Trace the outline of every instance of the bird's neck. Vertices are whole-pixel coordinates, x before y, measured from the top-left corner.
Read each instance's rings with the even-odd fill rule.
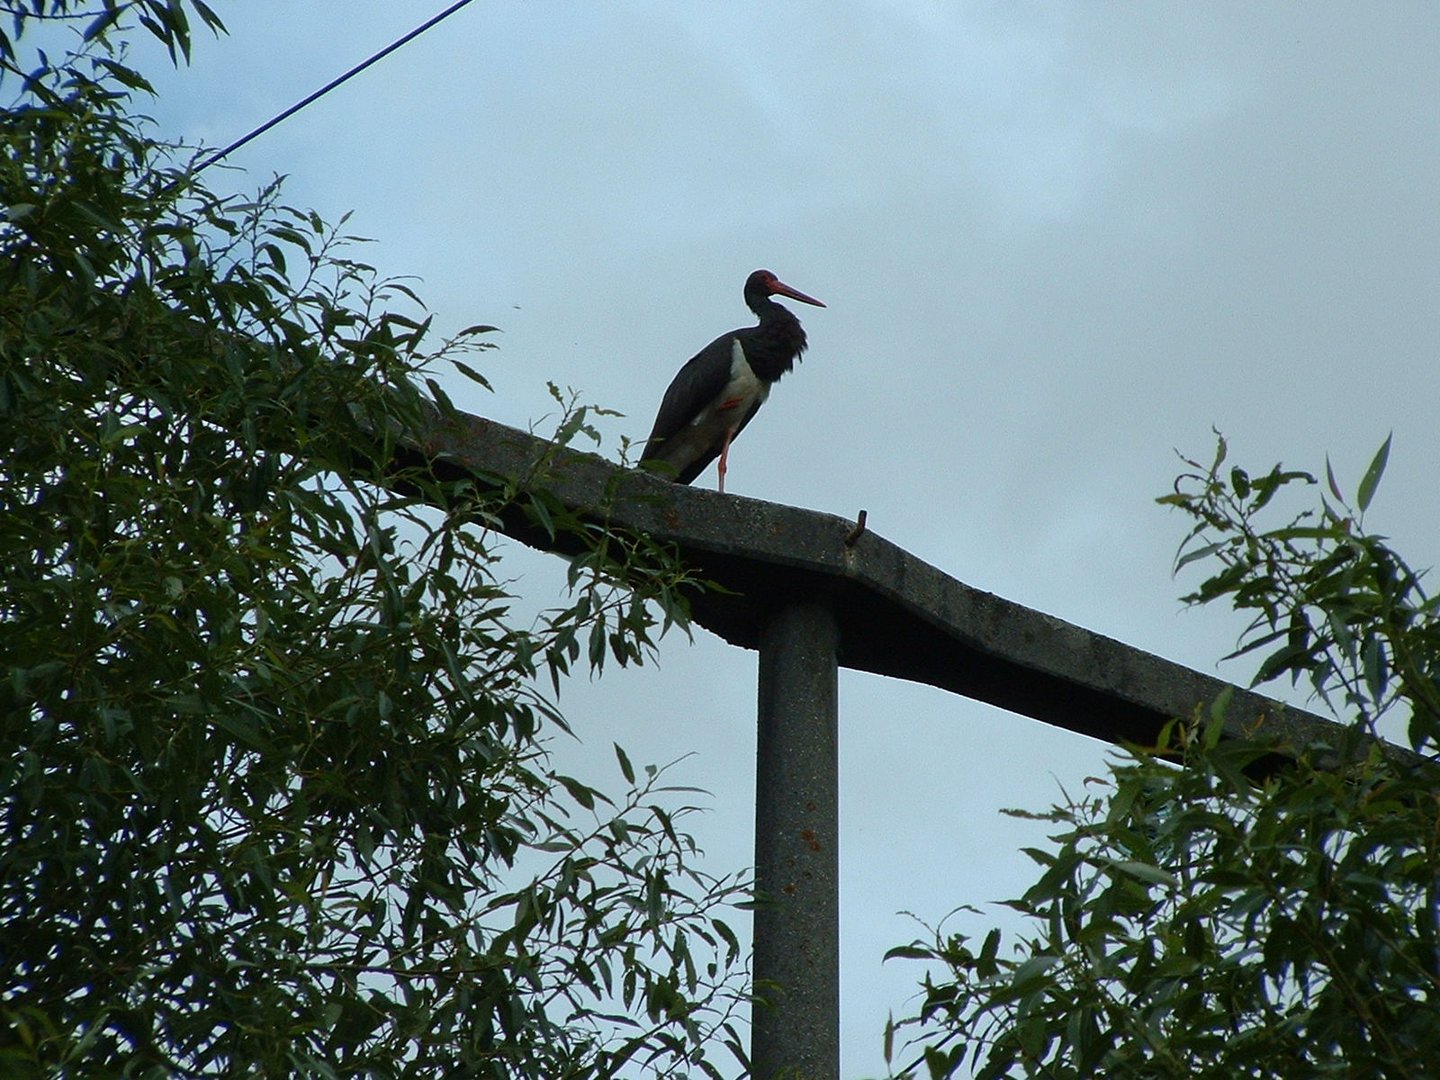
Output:
[[[756,375],[767,382],[773,382],[792,369],[795,361],[806,347],[806,336],[799,321],[792,312],[767,296],[750,305],[760,321],[758,325],[744,332],[743,346],[748,362]]]

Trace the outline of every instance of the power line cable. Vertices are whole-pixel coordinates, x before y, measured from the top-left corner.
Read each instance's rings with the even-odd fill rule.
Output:
[[[300,101],[227,146],[204,159],[188,173],[192,177],[268,131],[414,39],[473,1],[458,0],[452,5]]]

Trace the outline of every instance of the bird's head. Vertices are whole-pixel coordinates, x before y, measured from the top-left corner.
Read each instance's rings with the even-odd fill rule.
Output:
[[[814,306],[825,307],[824,303],[781,282],[775,274],[768,270],[761,269],[753,272],[747,280],[744,291],[747,298],[754,296],[765,297],[779,295]]]

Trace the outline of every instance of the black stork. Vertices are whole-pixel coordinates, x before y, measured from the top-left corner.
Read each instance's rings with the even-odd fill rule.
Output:
[[[755,270],[746,280],[743,296],[748,307],[759,319],[758,325],[735,330],[711,342],[681,368],[666,391],[640,461],[664,461],[674,468],[674,481],[688,485],[718,457],[718,490],[723,494],[729,444],[744,429],[767,398],[772,384],[789,371],[806,347],[806,336],[796,316],[771,298],[776,294],[823,308],[825,304],[781,282],[770,270]]]

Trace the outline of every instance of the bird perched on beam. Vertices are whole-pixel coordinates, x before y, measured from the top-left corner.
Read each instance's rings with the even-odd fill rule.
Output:
[[[664,461],[674,468],[674,481],[688,485],[718,457],[719,492],[723,493],[729,446],[766,400],[772,384],[791,369],[806,346],[806,336],[796,316],[771,298],[777,295],[824,308],[821,302],[783,283],[769,270],[755,270],[746,280],[743,296],[748,307],[758,316],[758,325],[734,330],[710,343],[682,367],[666,391],[640,461]]]

